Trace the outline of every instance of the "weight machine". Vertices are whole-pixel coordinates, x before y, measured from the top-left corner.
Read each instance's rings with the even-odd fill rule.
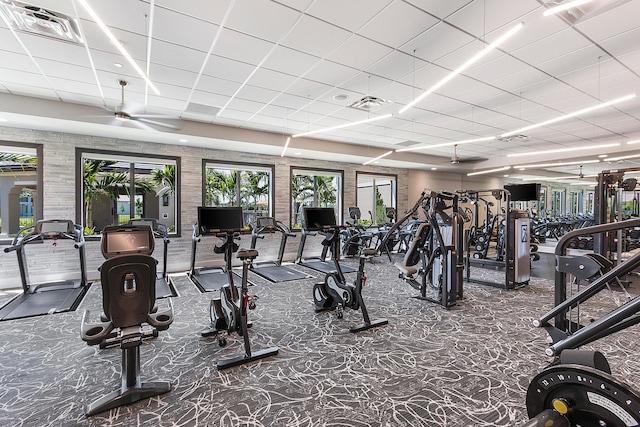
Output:
[[[462,200],[472,205],[473,218],[472,225],[465,233],[465,255],[466,281],[507,289],[513,289],[527,285],[530,279],[531,258],[530,229],[530,220],[528,211],[510,208],[510,194],[508,190],[502,189],[492,189],[488,190],[467,190],[458,193]],[[471,277],[471,266],[504,270],[504,283],[489,281]],[[480,209],[480,203],[484,204],[485,208],[483,214]],[[484,215],[482,226],[480,219]]]

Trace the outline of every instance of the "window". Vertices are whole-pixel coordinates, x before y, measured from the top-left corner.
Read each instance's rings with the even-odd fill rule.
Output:
[[[37,145],[7,142],[0,141],[0,239],[7,239],[15,236],[21,227],[33,225],[38,219],[42,219],[42,170],[41,166],[42,158],[42,147]]]
[[[397,177],[394,175],[374,175],[357,173],[357,204],[360,209],[363,223],[376,225],[386,223],[389,219],[386,214],[386,208],[396,208],[396,187]]]
[[[273,193],[273,183],[274,167],[270,166],[245,163],[227,164],[204,160],[203,164],[204,170],[204,195],[203,206],[239,206],[243,208],[244,220],[246,225],[254,223],[256,217],[272,215]]]
[[[336,221],[342,224],[342,197],[343,193],[342,189],[343,175],[343,171],[323,170],[310,170],[299,168],[292,168],[291,173],[291,229],[301,229],[302,225],[302,211],[303,207],[333,207],[336,214]]]
[[[77,205],[82,207],[79,211],[81,216],[78,220],[85,228],[85,234],[90,235],[100,233],[105,226],[126,224],[131,218],[154,218],[167,227],[168,233],[179,234],[179,217],[178,194],[176,190],[179,186],[179,159],[173,157],[130,155],[126,153],[115,153],[77,149],[77,174],[82,185],[77,194]]]

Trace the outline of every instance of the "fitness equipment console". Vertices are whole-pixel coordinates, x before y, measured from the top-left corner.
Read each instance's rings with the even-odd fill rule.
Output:
[[[238,245],[234,242],[235,236],[231,235],[231,239],[227,239],[228,235],[223,233],[218,233],[214,230],[224,230],[230,228],[227,226],[235,224],[227,224],[220,221],[226,221],[230,218],[234,218],[238,211],[242,212],[240,207],[198,207],[198,223],[193,225],[191,260],[190,271],[186,274],[192,282],[202,293],[219,291],[224,286],[229,284],[229,277],[228,272],[232,270],[232,254],[238,250]],[[223,266],[201,267],[196,268],[196,252],[197,246],[203,236],[216,236],[223,239],[223,244],[220,246],[214,246],[214,253],[221,253],[225,254],[225,263]],[[237,274],[233,273],[236,278],[240,278]],[[228,248],[232,248],[231,252],[227,251]]]
[[[316,307],[316,312],[331,310],[335,310],[338,318],[343,318],[343,308],[349,308],[355,310],[361,309],[364,322],[350,328],[350,332],[359,332],[389,323],[387,319],[379,319],[371,321],[362,297],[362,289],[366,282],[364,267],[366,260],[371,258],[376,252],[376,248],[364,248],[359,258],[359,268],[353,285],[347,283],[337,257],[333,257],[335,272],[327,273],[324,282],[315,284],[313,290],[313,296]],[[322,244],[331,248],[332,253],[339,251],[341,227],[336,225],[335,214],[332,208],[326,211],[311,210],[305,213],[307,224],[314,224],[317,229],[322,230],[326,237]]]
[[[252,236],[250,248],[256,249],[257,238],[263,239],[265,236],[264,232],[271,234],[276,232],[281,234],[279,249],[278,254],[276,259],[271,261],[251,262],[250,267],[251,271],[254,272],[272,282],[280,282],[310,278],[312,276],[289,267],[282,264],[287,240],[289,237],[293,238],[297,235],[290,232],[288,228],[281,222],[272,217],[258,217],[252,227]]]
[[[169,308],[160,312],[155,305],[155,282],[157,261],[150,255],[154,248],[153,232],[149,226],[125,226],[106,226],[102,233],[101,249],[106,261],[100,266],[102,289],[103,311],[101,323],[88,323],[89,311],[84,312],[81,324],[81,338],[89,345],[101,345],[108,339],[111,345],[116,344],[122,349],[121,366],[121,387],[97,400],[85,407],[85,414],[89,416],[170,391],[171,382],[141,382],[140,371],[140,347],[144,339],[156,337],[159,331],[168,329],[173,320],[173,307],[170,297],[168,301]]]
[[[0,320],[7,320],[62,312],[73,311],[77,308],[92,283],[87,283],[85,256],[85,244],[82,227],[69,220],[38,220],[34,226],[25,227],[20,230],[9,247],[4,249],[5,253],[16,251],[23,293],[16,296],[0,308]],[[74,246],[78,251],[80,266],[80,278],[75,280],[62,280],[39,283],[30,283],[25,250],[26,245],[36,243],[43,243],[48,240],[53,240],[53,246],[57,246],[57,241],[63,239],[74,240]]]
[[[240,293],[234,283],[234,274],[229,267],[226,271],[228,282],[220,290],[220,296],[211,300],[210,305],[210,326],[200,333],[204,337],[216,335],[220,346],[227,346],[226,336],[234,332],[243,337],[244,345],[244,354],[234,358],[218,361],[216,367],[220,370],[247,363],[264,358],[277,355],[279,350],[276,346],[257,351],[252,351],[248,333],[249,324],[247,318],[247,309],[254,309],[257,296],[249,296],[247,277],[250,263],[258,256],[258,251],[254,249],[240,249],[237,256],[242,262],[242,283]],[[209,208],[210,227],[202,231],[207,234],[214,234],[224,239],[223,247],[217,250],[224,248],[225,256],[229,264],[234,250],[233,237],[244,230],[243,216],[241,207],[233,208]],[[214,224],[219,224],[216,229]]]
[[[176,297],[177,293],[173,283],[167,272],[168,246],[170,242],[168,236],[167,227],[163,224],[159,223],[155,218],[136,218],[130,220],[128,224],[131,225],[146,225],[152,228],[154,237],[163,240],[163,267],[161,272],[157,272],[156,283],[156,298]]]
[[[297,264],[307,267],[322,273],[329,273],[336,272],[333,260],[340,257],[340,253],[339,246],[337,252],[331,252],[331,261],[326,260],[330,247],[323,244],[320,256],[304,258],[303,254],[305,244],[308,236],[314,236],[319,232],[323,232],[315,224],[307,221],[307,217],[310,215],[314,218],[320,219],[324,218],[328,221],[335,220],[335,213],[333,208],[309,207],[303,207],[303,224],[300,242],[298,248],[296,259]],[[347,273],[356,272],[355,268],[346,266],[341,268],[343,273]]]

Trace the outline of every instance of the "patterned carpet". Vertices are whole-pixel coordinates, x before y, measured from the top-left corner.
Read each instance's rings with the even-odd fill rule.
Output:
[[[531,321],[553,306],[553,284],[548,279],[532,278],[530,286],[510,292],[481,285],[465,284],[465,299],[450,310],[410,297],[418,293],[397,277],[397,271],[381,257],[366,265],[369,279],[363,293],[371,318],[387,318],[390,324],[353,335],[347,329],[362,320],[361,313],[347,310],[342,320],[333,313],[313,313],[312,279],[272,284],[252,274],[255,285],[251,290],[260,296],[257,309],[250,312],[252,348],[279,346],[280,355],[251,364],[217,372],[215,361],[242,354],[242,341],[232,335],[227,346],[220,349],[215,338],[202,338],[198,333],[208,322],[208,307],[211,294],[200,294],[183,274],[172,276],[180,296],[174,299],[175,320],[171,327],[141,349],[143,380],[171,380],[172,392],[88,418],[83,415],[83,406],[120,386],[120,350],[87,346],[78,336],[83,309],[89,309],[94,320],[101,310],[100,288],[94,284],[77,312],[0,323],[0,426],[25,426],[243,426],[324,427],[337,426],[518,426],[527,419],[524,399],[530,379],[550,362],[543,354],[547,339],[544,331],[531,328]],[[632,385],[636,381],[640,366],[637,329],[633,329],[597,343],[609,358],[614,375]],[[501,272],[473,269],[473,277],[503,277]],[[598,310],[608,304],[605,299],[598,303]],[[304,270],[319,278],[321,273]],[[352,259],[344,264],[356,265]]]

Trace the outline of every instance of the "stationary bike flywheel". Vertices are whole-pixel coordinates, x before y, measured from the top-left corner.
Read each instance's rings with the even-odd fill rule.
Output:
[[[526,402],[528,414],[531,419],[546,409],[554,409],[565,416],[569,421],[571,426],[590,427],[627,427],[640,425],[640,393],[619,382],[611,375],[591,367],[573,364],[562,364],[549,367],[538,374],[531,382],[527,391]]]

